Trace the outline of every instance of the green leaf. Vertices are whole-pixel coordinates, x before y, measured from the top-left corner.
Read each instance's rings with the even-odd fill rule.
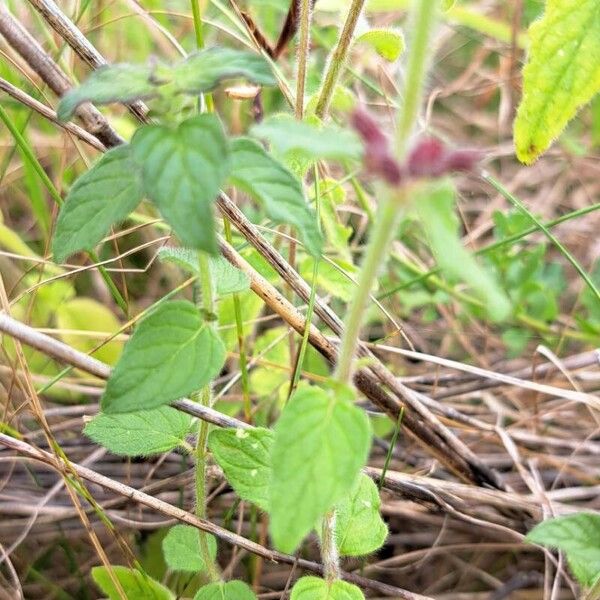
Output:
[[[75,331],[85,332],[89,331],[105,333],[106,337],[119,331],[121,324],[108,307],[91,298],[78,297],[60,303],[55,309],[56,324],[60,330],[72,330],[72,332],[64,331],[60,332],[60,339],[76,349],[91,355],[101,361],[111,365],[116,363],[122,351],[123,345],[122,341],[109,341],[94,351],[101,341],[98,337],[88,337],[73,332]]]
[[[387,536],[388,530],[386,525],[382,519],[379,511],[380,505],[380,499],[377,487],[369,477],[361,473],[355,483],[348,497],[336,506],[336,540],[340,554],[347,556],[359,556],[373,553],[382,546]]]
[[[287,553],[294,551],[303,538],[315,525],[320,518],[351,489],[360,469],[367,459],[371,438],[369,421],[364,411],[353,405],[348,397],[353,394],[347,390],[334,391],[308,387],[299,390],[288,402],[275,426],[275,436],[271,458],[273,473],[270,489],[271,507],[271,533],[275,546]]]
[[[158,95],[158,89],[152,79],[154,66],[148,65],[116,64],[101,67],[91,73],[89,77],[79,86],[71,90],[61,98],[57,111],[58,118],[62,121],[68,120],[72,115],[78,106],[84,102],[89,101],[99,104],[105,104],[115,102],[121,102],[125,103],[142,99],[149,99]]]
[[[329,260],[320,262],[316,280],[319,287],[324,289],[328,293],[347,302],[351,302],[356,288],[356,279],[359,269],[349,261],[338,259],[331,259]],[[300,263],[300,273],[307,280],[311,279],[314,266],[314,259],[311,257],[307,257]]]
[[[128,568],[121,566],[111,566],[114,575],[124,592],[128,600],[174,600],[175,596],[168,589],[158,582],[137,570]],[[122,595],[113,583],[111,576],[107,568],[102,566],[92,568],[91,573],[93,579],[96,584],[107,597],[111,600],[122,600]]]
[[[242,271],[234,266],[222,256],[211,257],[209,259],[209,264],[216,293],[219,296],[246,291],[250,286],[250,281],[248,276]],[[159,259],[163,261],[171,262],[175,264],[185,271],[193,275],[199,275],[199,265],[198,252],[192,249],[175,247],[164,247],[159,250]]]
[[[373,29],[364,33],[356,38],[354,44],[364,43],[370,45],[381,57],[390,62],[396,62],[404,50],[405,44],[403,35],[398,31],[387,29]]]
[[[252,369],[250,376],[250,389],[260,398],[267,398],[284,387],[289,389],[289,378],[290,350],[288,334],[285,327],[272,327],[257,337],[253,345],[253,350],[266,364]]]
[[[290,152],[297,153],[311,160],[327,159],[334,160],[360,160],[363,154],[363,148],[359,139],[353,131],[340,128],[334,125],[324,125],[315,120],[309,121],[299,121],[287,114],[279,114],[267,118],[259,124],[253,126],[250,133],[258,138],[267,140],[276,152],[284,156]]]
[[[337,207],[346,202],[346,194],[343,186],[339,184],[335,179],[327,179],[321,180],[319,186],[320,208],[320,217],[325,237],[329,246],[333,248],[337,253],[339,257],[348,263],[352,261],[352,255],[349,248],[349,240],[353,232],[352,228],[342,223],[337,212]]]
[[[164,302],[142,320],[125,346],[124,351],[109,380],[101,404],[105,413],[121,413],[153,408],[173,401],[189,394],[207,385],[221,371],[225,358],[225,349],[217,333],[201,320],[198,310],[192,303],[185,301]]]
[[[228,294],[243,292],[250,288],[250,279],[245,273],[231,264],[227,259],[221,256],[210,257],[209,266],[215,289],[218,296],[224,296]]]
[[[579,513],[572,515],[546,520],[537,525],[527,536],[528,541],[548,547],[560,549],[565,552],[570,566],[574,574],[583,586],[589,587],[600,577],[600,515],[592,513]]]
[[[223,79],[242,78],[256,84],[271,86],[277,83],[274,77],[269,63],[257,54],[224,47],[214,47],[192,54],[173,69],[173,82],[178,91],[190,94],[197,94],[213,90]]]
[[[258,54],[222,47],[214,47],[191,54],[185,59],[173,65],[157,62],[145,65],[118,64],[102,67],[91,74],[83,84],[67,93],[60,102],[58,110],[59,119],[64,120],[68,119],[79,105],[86,101],[102,104],[117,102],[127,103],[139,99],[147,99],[154,98],[162,94],[166,96],[185,93],[194,95],[214,89],[222,80],[241,77],[253,83],[272,86],[277,83],[272,73],[270,65]]]
[[[241,498],[252,502],[265,511],[269,510],[269,487],[271,476],[271,462],[270,457],[273,440],[273,432],[262,427],[249,430],[239,429],[214,429],[209,436],[209,447],[217,462],[221,466],[228,481],[236,492]]]
[[[248,586],[241,581],[234,580],[229,582],[213,583],[203,587],[195,595],[194,600],[256,600],[256,596]]]
[[[318,226],[316,215],[309,207],[305,198],[301,182],[289,171],[269,154],[256,141],[246,138],[237,138],[232,143],[232,166],[230,177],[232,184],[246,192],[263,205],[269,217],[277,223],[295,225],[309,253],[319,257],[322,245],[322,239]]]
[[[155,202],[164,218],[173,228],[184,244],[214,254],[218,252],[213,215],[213,204],[226,177],[229,169],[229,148],[221,123],[214,114],[201,114],[183,121],[175,128],[159,125],[147,125],[137,131],[131,142],[134,158],[142,168],[144,188],[148,197]]]
[[[102,413],[96,416],[85,426],[84,433],[95,442],[103,446],[115,454],[127,456],[146,456],[167,452],[182,444],[189,430],[191,422],[190,416],[170,407],[166,406],[150,410],[145,410],[133,413],[113,414],[106,414]]]
[[[579,109],[590,101],[600,90],[600,4],[595,0],[548,0],[543,18],[533,23],[529,30],[530,44],[528,61],[523,71],[523,94],[514,125],[514,134],[517,157],[526,164],[534,162],[560,134]]]
[[[458,231],[458,221],[454,212],[455,192],[451,182],[444,181],[439,184],[428,186],[421,191],[413,204],[422,223],[432,250],[440,267],[448,274],[464,281],[470,285],[485,303],[487,311],[493,320],[500,321],[508,317],[511,309],[510,303],[506,295],[492,275],[482,268],[472,255],[462,246]]]
[[[323,579],[311,576],[307,576],[299,579],[293,587],[290,600],[364,600],[364,596],[361,590],[356,586],[340,580],[336,580],[330,583]]]
[[[80,250],[92,248],[103,239],[112,225],[123,220],[133,211],[143,198],[143,192],[140,172],[133,162],[130,145],[123,145],[109,151],[75,182],[68,195],[57,220],[52,247],[55,261],[62,262],[70,255]]]
[[[194,527],[180,524],[170,528],[162,543],[162,547],[165,560],[170,570],[197,573],[206,569],[201,553],[200,540],[200,531]],[[209,534],[205,534],[206,539],[210,556],[214,560],[217,554],[217,543],[215,537]]]

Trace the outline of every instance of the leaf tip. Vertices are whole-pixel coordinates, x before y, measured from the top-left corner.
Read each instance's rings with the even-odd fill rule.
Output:
[[[72,92],[67,92],[61,99],[59,103],[56,111],[57,117],[59,121],[64,122],[68,121],[72,116],[74,112],[78,105],[76,100],[74,100]]]

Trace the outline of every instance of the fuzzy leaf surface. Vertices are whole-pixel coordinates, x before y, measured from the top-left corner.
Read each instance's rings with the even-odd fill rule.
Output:
[[[167,452],[180,445],[185,439],[191,424],[191,417],[169,406],[164,406],[155,409],[129,413],[115,414],[106,414],[102,413],[96,416],[85,426],[84,433],[94,441],[107,449],[114,454],[126,456],[146,456]]]
[[[367,458],[371,440],[370,425],[366,414],[348,399],[348,392],[325,390],[314,387],[307,387],[299,390],[288,402],[275,426],[275,434],[271,460],[273,472],[270,489],[271,536],[276,547],[287,553],[294,551],[307,533],[313,528],[321,517],[349,492]]]
[[[162,543],[162,547],[163,553],[166,563],[171,570],[177,571],[197,573],[206,569],[201,553],[200,544],[200,536],[201,534],[197,528],[191,526],[179,524],[170,528]],[[205,534],[210,556],[214,560],[217,554],[217,543],[215,537],[209,534]]]
[[[214,47],[193,53],[186,58],[173,65],[157,62],[139,65],[125,63],[105,66],[96,70],[79,86],[68,92],[62,99],[58,108],[58,115],[61,120],[67,120],[81,103],[88,101],[98,104],[117,102],[127,103],[132,101],[155,98],[163,93],[170,94],[198,94],[212,90],[223,80],[240,77],[257,84],[271,86],[276,84],[276,80],[267,61],[257,54],[225,47]]]
[[[251,134],[255,137],[267,140],[278,154],[285,155],[291,152],[300,154],[311,160],[329,159],[334,160],[359,160],[363,153],[363,146],[355,133],[348,129],[343,129],[334,125],[323,125],[315,121],[299,121],[287,114],[277,114],[269,117],[251,128]]]
[[[301,183],[290,171],[264,150],[260,144],[248,138],[238,138],[232,142],[232,164],[230,179],[233,185],[247,193],[264,206],[266,212],[273,221],[280,224],[290,224],[296,227],[309,252],[315,256],[320,256],[322,241],[315,212],[308,206]]]
[[[577,514],[545,520],[532,529],[527,536],[528,541],[548,547],[565,551],[570,568],[581,584],[587,587],[592,586],[600,576],[600,515],[592,513],[579,513]]]
[[[387,536],[388,530],[380,514],[380,499],[377,487],[369,477],[361,473],[355,483],[349,495],[336,506],[336,538],[340,554],[347,556],[361,556],[374,552],[382,546]]]
[[[404,50],[405,44],[403,35],[398,31],[387,29],[371,29],[357,37],[354,43],[358,44],[362,43],[370,45],[381,57],[390,62],[396,62]]]
[[[125,103],[140,99],[150,99],[158,94],[157,87],[152,81],[153,67],[149,65],[139,65],[125,63],[103,66],[92,72],[88,78],[80,85],[63,96],[59,104],[57,112],[58,118],[63,121],[68,120],[79,105],[87,101],[99,104],[105,104],[115,102],[121,102]]]
[[[108,151],[84,174],[74,183],[59,214],[53,239],[52,247],[55,261],[62,262],[73,253],[85,249],[91,249],[105,237],[112,225],[123,220],[133,211],[143,198],[143,189],[140,171],[133,162],[130,145],[123,145]]]
[[[360,588],[352,584],[339,580],[333,581],[331,584],[321,578],[310,576],[306,576],[299,579],[293,587],[290,600],[364,600],[364,596]]]
[[[530,44],[528,61],[523,71],[523,94],[514,125],[515,146],[518,158],[526,164],[531,164],[551,145],[582,106],[588,103],[600,90],[600,4],[595,0],[547,0],[543,17],[532,24],[529,30]]]
[[[230,582],[213,583],[202,587],[195,596],[193,600],[256,600],[256,596],[248,586],[242,581],[235,580]]]
[[[238,77],[259,85],[271,86],[277,84],[270,66],[259,54],[224,47],[213,47],[192,54],[173,69],[173,80],[176,87],[181,93],[196,94],[213,90],[223,80]]]
[[[247,275],[242,271],[234,266],[222,256],[211,256],[209,259],[209,266],[211,273],[215,290],[218,296],[224,296],[228,294],[243,292],[249,289],[250,285],[250,281]],[[175,264],[184,271],[193,275],[199,275],[199,267],[198,252],[192,249],[176,247],[165,247],[160,249],[159,256],[161,260]]]
[[[104,413],[121,413],[153,408],[169,403],[205,386],[218,374],[225,360],[225,349],[217,333],[203,322],[196,307],[188,301],[173,301],[163,303],[142,320],[125,346],[122,356],[108,381],[101,405]]]
[[[121,566],[111,566],[115,576],[126,595],[128,600],[174,600],[175,596],[171,591],[155,580],[137,570]],[[108,598],[110,600],[122,600],[122,595],[116,587],[113,582],[107,568],[103,566],[92,567],[91,575],[95,583]]]
[[[212,114],[202,114],[187,119],[174,128],[162,125],[146,125],[137,130],[131,142],[134,158],[142,170],[144,188],[148,197],[154,201],[162,215],[185,245],[214,254],[218,252],[213,213],[213,204],[226,177],[229,169],[229,147],[220,121]]]
[[[251,430],[235,429],[214,429],[209,436],[209,447],[219,465],[223,470],[228,481],[239,496],[243,499],[252,502],[265,511],[269,510],[269,487],[271,476],[271,461],[270,457],[273,440],[273,431],[263,428],[256,428]]]

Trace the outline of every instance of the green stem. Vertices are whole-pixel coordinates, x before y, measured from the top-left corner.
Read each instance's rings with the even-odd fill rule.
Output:
[[[297,357],[296,363],[287,398],[288,401],[298,385],[309,341],[309,337],[316,298],[317,279],[318,275],[320,260],[315,258],[311,281],[311,288],[306,315],[306,323]],[[320,208],[320,184],[318,168],[316,164],[313,167],[316,213],[317,223],[321,231]]]
[[[195,470],[196,514],[199,518],[206,519],[206,500],[207,496],[206,487],[207,445],[209,423],[200,419],[195,454],[196,461]],[[201,309],[210,327],[214,326],[214,312],[215,306],[213,285],[209,257],[205,252],[199,252],[198,260],[201,294]],[[200,539],[200,553],[206,568],[209,577],[212,582],[219,581],[220,577],[218,566],[210,554],[208,543],[208,534],[199,531]],[[195,395],[201,404],[208,407],[212,407],[212,389],[210,383]]]
[[[315,112],[319,118],[324,118],[327,114],[332,97],[343,67],[345,63],[349,49],[359,17],[365,4],[365,0],[352,0],[346,20],[342,28],[337,45],[331,56],[321,89]]]
[[[339,383],[346,385],[351,383],[352,371],[362,323],[372,288],[379,271],[385,261],[396,231],[402,210],[408,196],[408,190],[383,187],[380,191],[381,201],[376,214],[373,232],[361,268],[357,285],[345,320],[334,378]],[[416,28],[413,50],[415,57],[411,53],[405,99],[398,126],[398,139],[404,140],[414,127],[421,101],[425,75],[429,60],[428,41],[434,26],[439,0],[420,0],[414,5]],[[317,107],[317,114],[322,117],[326,112],[358,18],[364,2],[360,0],[354,0],[338,46],[334,52]],[[326,580],[331,581],[339,577],[339,561],[335,535],[335,509],[324,516],[322,528],[322,554]],[[403,158],[405,147],[403,143],[398,145],[398,158]]]
[[[210,270],[210,263],[208,255],[204,252],[200,251],[198,261],[200,277],[200,285],[202,296],[202,307],[205,317],[210,321],[214,321],[215,309],[214,292],[213,287],[212,276]]]
[[[310,50],[310,32],[311,10],[311,0],[300,0],[300,19],[298,55],[298,68],[296,94],[295,115],[297,119],[302,120],[304,111],[304,102],[307,67]]]
[[[239,363],[241,378],[241,383],[245,417],[248,422],[252,423],[252,410],[247,357],[245,347],[245,341],[244,326],[240,301],[239,294],[233,293],[233,303],[237,337],[238,341]],[[223,219],[225,237],[228,243],[232,245],[233,241],[230,221],[226,218]]]
[[[31,148],[19,130],[13,123],[5,109],[0,104],[0,118],[12,135],[17,145],[21,150],[28,161],[42,181],[51,196],[60,208],[64,202],[53,183],[48,176],[36,157]]]
[[[380,268],[385,261],[399,221],[401,210],[407,198],[406,190],[401,191],[384,188],[381,191],[382,200],[378,208],[373,233],[362,264],[357,286],[345,321],[335,376],[338,382],[345,384],[350,383],[355,352],[358,344],[360,330],[370,293]],[[430,37],[435,26],[440,0],[416,1],[413,4],[415,28],[410,57],[403,104],[398,122],[397,137],[397,158],[402,160],[406,146],[406,139],[414,127],[422,100],[425,77],[429,63],[429,55],[431,50]]]
[[[383,198],[379,206],[369,245],[361,267],[357,284],[344,323],[344,328],[339,351],[335,375],[337,381],[344,384],[350,384],[355,352],[364,315],[373,285],[397,228],[404,196],[401,192],[384,189],[382,193]]]
[[[324,575],[327,582],[331,583],[340,577],[339,554],[335,537],[336,519],[336,514],[334,509],[323,516],[321,544],[321,553],[323,561]]]
[[[200,0],[191,0],[191,5],[193,17],[196,44],[198,48],[204,48],[204,40],[202,18],[200,6]]]
[[[439,9],[439,0],[413,0],[413,25],[411,29],[414,33],[411,43],[406,79],[404,83],[404,101],[396,129],[396,154],[399,159],[403,158],[406,151],[407,141],[413,130],[421,106],[424,87],[424,82],[428,72],[431,53],[432,37],[436,23],[436,19]]]
[[[198,49],[202,49],[205,45],[203,27],[202,14],[200,4],[200,0],[190,0],[191,4],[193,19],[196,44]],[[202,96],[206,104],[206,108],[207,112],[214,112],[214,103],[212,94],[208,93]]]

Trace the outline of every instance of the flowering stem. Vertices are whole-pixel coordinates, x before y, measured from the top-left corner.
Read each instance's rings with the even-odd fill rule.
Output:
[[[408,199],[407,189],[391,188],[386,186],[380,189],[381,201],[378,208],[370,241],[361,268],[358,282],[345,320],[335,377],[338,382],[347,384],[351,381],[353,363],[359,338],[360,330],[370,293],[377,275],[389,252],[389,248],[394,237],[403,207]],[[397,132],[397,159],[401,160],[404,156],[407,138],[413,130],[421,103],[426,72],[431,52],[430,37],[435,26],[440,0],[414,0],[413,7],[415,27],[410,57],[404,97],[404,103],[399,116]]]
[[[398,119],[396,134],[396,155],[399,160],[403,160],[406,150],[407,143],[415,125],[422,101],[425,79],[427,75],[431,55],[432,39],[436,24],[439,10],[439,0],[413,0],[413,6],[412,17],[414,34],[411,42],[406,79],[404,86],[404,103]]]
[[[379,205],[371,238],[364,260],[361,266],[358,280],[344,325],[335,374],[335,379],[342,384],[349,384],[351,380],[352,368],[360,331],[369,296],[390,243],[394,236],[401,211],[401,200],[404,196],[395,190],[383,189],[381,201]]]

